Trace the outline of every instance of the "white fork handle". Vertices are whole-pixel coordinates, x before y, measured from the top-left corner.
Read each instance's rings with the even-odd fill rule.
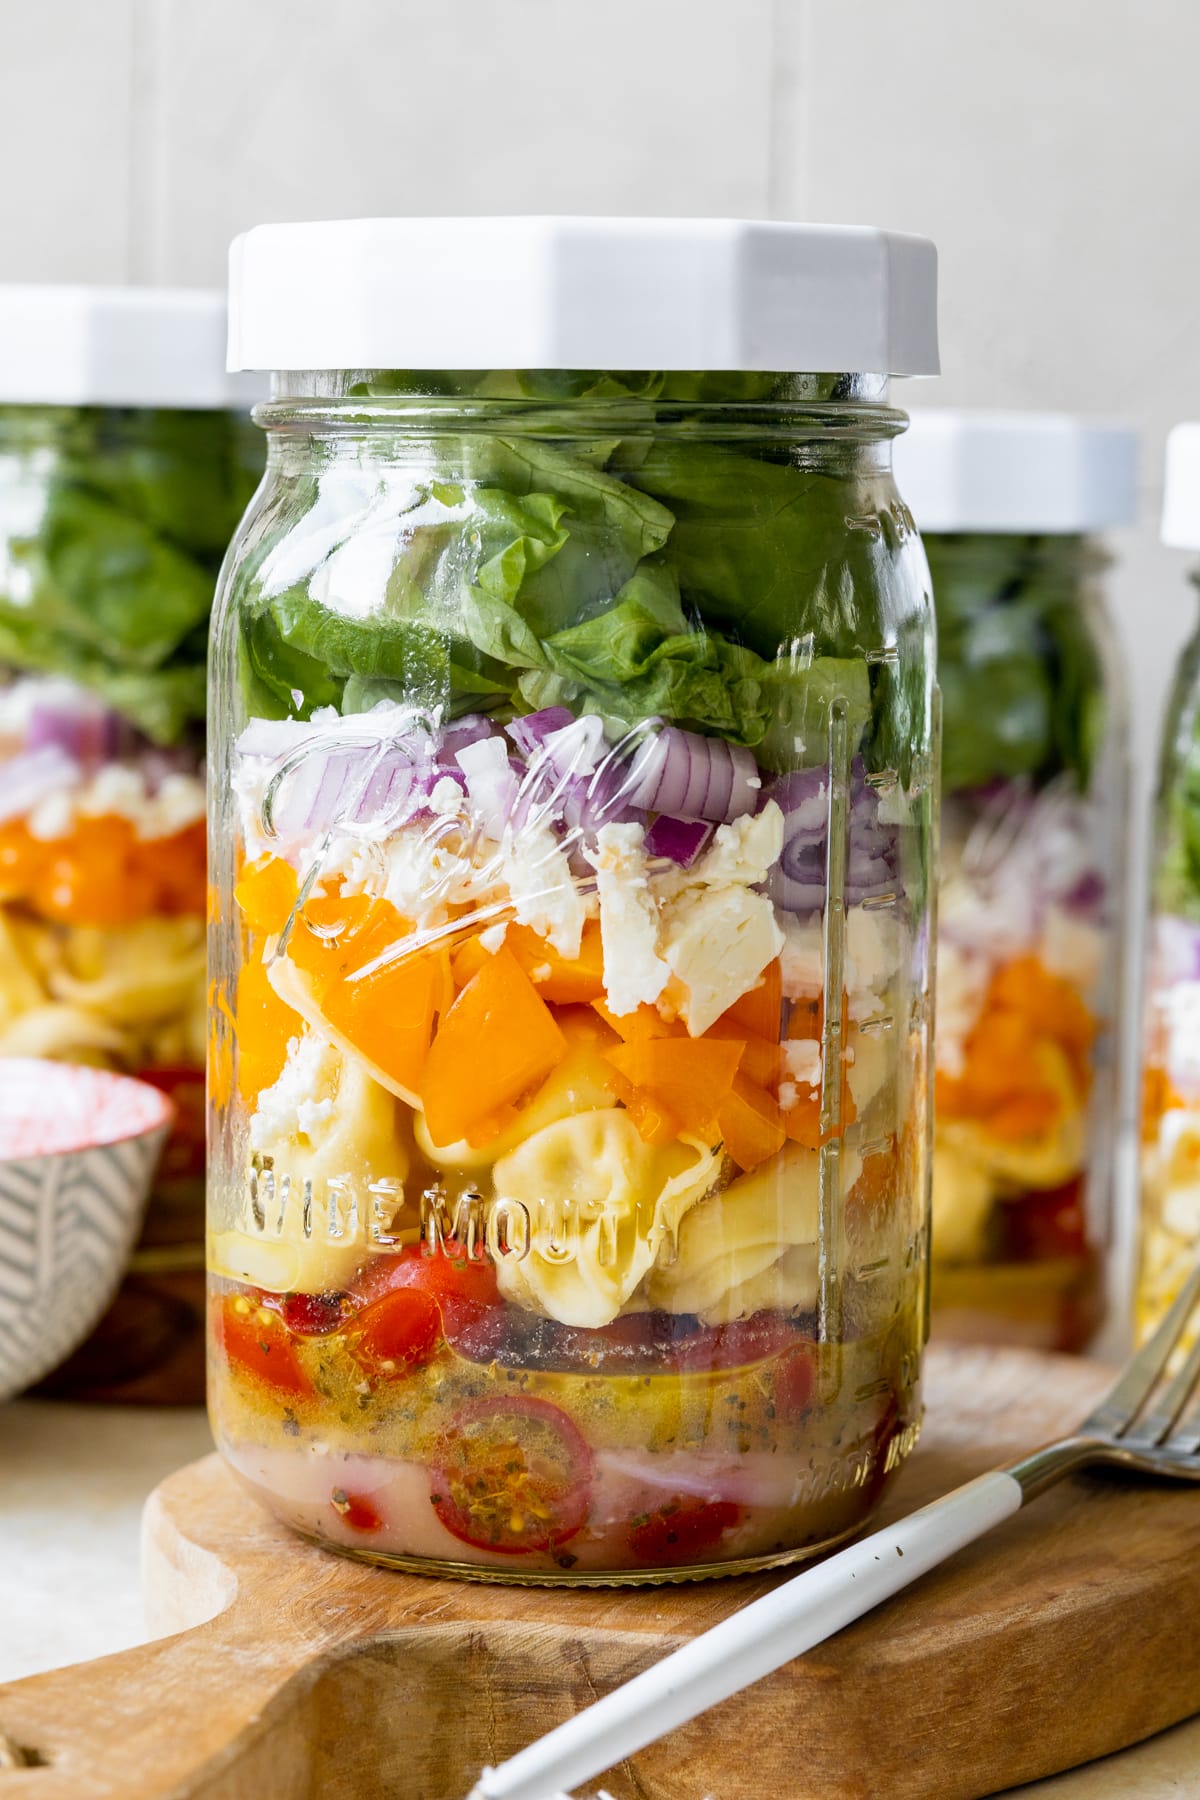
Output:
[[[995,1470],[961,1486],[939,1500],[853,1544],[775,1588],[575,1716],[498,1767],[485,1770],[470,1800],[547,1800],[592,1778],[825,1640],[1015,1513],[1025,1497],[1014,1476]]]

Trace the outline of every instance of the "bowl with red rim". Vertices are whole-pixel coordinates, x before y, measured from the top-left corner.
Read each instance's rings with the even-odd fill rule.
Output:
[[[0,1400],[11,1398],[49,1373],[86,1338],[113,1298],[135,1243],[154,1173],[175,1112],[169,1097],[149,1083],[95,1068],[34,1059],[0,1059]]]

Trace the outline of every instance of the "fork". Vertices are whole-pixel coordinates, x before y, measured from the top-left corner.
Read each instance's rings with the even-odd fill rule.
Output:
[[[587,1781],[830,1637],[983,1535],[1069,1474],[1089,1466],[1109,1465],[1142,1475],[1200,1482],[1200,1416],[1186,1417],[1200,1378],[1200,1329],[1173,1372],[1173,1359],[1200,1298],[1199,1265],[1152,1336],[1124,1367],[1111,1391],[1070,1435],[968,1482],[938,1500],[852,1544],[752,1602],[494,1769],[485,1769],[469,1800],[544,1800]]]

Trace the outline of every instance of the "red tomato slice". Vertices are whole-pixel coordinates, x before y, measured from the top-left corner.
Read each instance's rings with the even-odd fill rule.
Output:
[[[355,1359],[372,1373],[386,1377],[401,1375],[429,1360],[437,1349],[442,1337],[441,1313],[435,1297],[417,1287],[400,1287],[384,1295],[365,1308],[358,1316],[349,1342]]]
[[[726,1533],[742,1521],[743,1509],[730,1501],[707,1501],[695,1496],[677,1497],[653,1512],[636,1519],[630,1528],[630,1545],[638,1560],[655,1566],[689,1564],[708,1554]]]
[[[588,1445],[568,1415],[547,1401],[520,1394],[473,1402],[460,1409],[444,1435],[431,1471],[431,1501],[441,1522],[460,1541],[496,1552],[513,1555],[558,1549],[583,1527],[590,1505],[592,1458]]]
[[[249,1295],[233,1294],[226,1296],[217,1315],[216,1338],[231,1367],[250,1375],[281,1393],[303,1396],[312,1395],[314,1389],[298,1358],[293,1341],[281,1316]]]

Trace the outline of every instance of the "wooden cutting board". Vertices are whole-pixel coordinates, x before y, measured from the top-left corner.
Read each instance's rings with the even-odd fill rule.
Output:
[[[109,1658],[0,1687],[0,1800],[445,1800],[463,1800],[479,1772],[766,1588],[766,1577],[636,1591],[507,1589],[412,1577],[354,1564],[295,1541],[245,1499],[214,1456],[178,1472],[151,1497],[146,1514],[146,1588],[151,1629],[179,1634]],[[900,1597],[816,1651],[610,1772],[604,1783],[619,1800],[970,1800],[1116,1750],[1200,1709],[1200,1492],[1090,1476],[1063,1486]],[[1080,1416],[1108,1380],[1100,1365],[1026,1352],[946,1350],[929,1355],[927,1430],[886,1508],[893,1515],[1057,1434]]]

